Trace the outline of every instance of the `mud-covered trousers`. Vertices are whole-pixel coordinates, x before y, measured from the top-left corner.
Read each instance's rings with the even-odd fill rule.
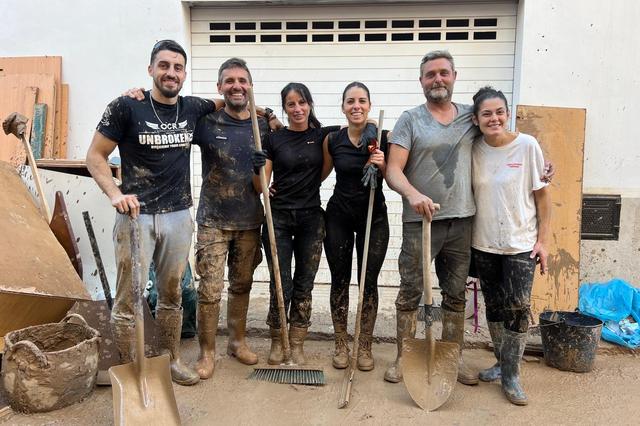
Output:
[[[182,299],[181,282],[188,260],[193,231],[193,222],[189,209],[158,214],[142,214],[137,218],[140,240],[140,269],[143,273],[141,285],[142,290],[146,282],[151,260],[155,263],[158,297],[156,309],[180,311]],[[111,316],[114,327],[133,327],[135,320],[135,300],[132,283],[131,232],[132,221],[128,215],[117,213],[113,234],[117,272],[116,296]]]
[[[530,315],[530,304],[531,292],[537,260],[530,258],[531,251],[512,255],[495,254],[473,249],[472,253],[480,281],[486,308],[487,322],[503,322],[504,328],[517,333],[524,333],[528,330]]]
[[[442,308],[452,312],[464,312],[466,279],[469,272],[472,217],[434,220],[431,226],[431,250],[432,256],[435,260],[435,268],[443,298],[442,303]],[[422,222],[404,222],[403,227],[403,238],[401,251],[398,261],[401,280],[400,287],[396,301],[396,309],[400,311],[414,311],[418,309],[424,287],[422,273]]]
[[[272,209],[272,215],[276,239],[276,244],[287,319],[292,326],[302,328],[309,328],[310,324],[312,300],[312,291],[322,252],[322,244],[325,233],[324,211],[319,207],[304,209]],[[280,328],[280,322],[268,230],[265,223],[262,232],[262,239],[270,274],[270,305],[266,323],[273,328]],[[295,259],[295,268],[292,276],[292,258]]]
[[[330,202],[327,207],[326,218],[326,226],[327,230],[324,245],[327,259],[331,274],[330,306],[334,327],[339,326],[346,330],[349,308],[349,284],[351,279],[354,241],[357,254],[357,268],[358,284],[360,279],[364,244],[367,212],[366,207],[352,212],[345,211]],[[364,297],[362,315],[362,331],[372,334],[377,314],[378,302],[378,277],[384,261],[389,241],[389,226],[386,208],[384,204],[373,210],[366,275],[364,285]]]
[[[196,269],[201,278],[198,289],[198,304],[219,304],[224,286],[225,260],[227,260],[229,288],[228,293],[239,295],[249,293],[253,282],[253,274],[262,259],[260,244],[259,228],[247,230],[226,230],[204,225],[198,225],[196,249]]]

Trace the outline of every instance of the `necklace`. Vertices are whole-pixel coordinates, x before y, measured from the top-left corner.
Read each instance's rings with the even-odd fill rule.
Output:
[[[154,114],[160,123],[166,127],[168,123],[164,123],[159,117],[156,111],[151,93],[150,91],[149,93],[150,101]],[[176,117],[174,123],[174,129],[177,124],[177,123],[179,116],[179,102],[180,101],[176,102]]]

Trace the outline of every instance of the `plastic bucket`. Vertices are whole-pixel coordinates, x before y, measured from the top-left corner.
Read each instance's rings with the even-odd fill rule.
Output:
[[[600,339],[603,322],[599,319],[576,312],[554,311],[547,311],[540,314],[539,318],[544,358],[547,365],[564,371],[581,372],[588,372],[592,370],[595,359],[598,343]]]

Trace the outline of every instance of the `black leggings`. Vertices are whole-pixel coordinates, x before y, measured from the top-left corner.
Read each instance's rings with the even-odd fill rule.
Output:
[[[503,322],[505,328],[513,332],[522,333],[527,332],[531,315],[530,308],[531,291],[536,265],[536,260],[530,258],[531,251],[512,255],[500,255],[472,249],[472,254],[480,281],[486,307],[486,313],[487,321],[494,322]]]
[[[363,214],[355,215],[329,203],[326,214],[326,227],[327,231],[324,243],[325,252],[331,273],[330,307],[334,326],[347,327],[349,299],[349,285],[351,278],[354,241],[357,253],[358,279],[360,275],[365,235],[366,217],[366,208]],[[372,333],[377,313],[378,301],[377,280],[386,254],[389,237],[389,227],[386,208],[382,207],[373,211],[366,274],[364,288],[364,299],[362,317],[362,330],[366,333]]]

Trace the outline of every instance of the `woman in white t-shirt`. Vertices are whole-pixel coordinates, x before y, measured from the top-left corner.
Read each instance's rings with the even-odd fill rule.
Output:
[[[544,174],[544,158],[540,147],[534,136],[508,131],[509,112],[508,103],[503,93],[490,87],[483,87],[474,96],[474,109],[473,120],[483,134],[474,142],[472,159],[474,196],[477,209],[473,225],[472,254],[480,281],[485,302],[487,319],[498,363],[480,373],[480,380],[489,381],[501,378],[503,392],[510,401],[517,405],[526,405],[528,401],[519,381],[519,366],[525,347],[530,314],[530,299],[536,263],[540,263],[540,274],[547,273],[547,258],[546,243],[549,226],[551,204],[547,184],[538,178]]]

